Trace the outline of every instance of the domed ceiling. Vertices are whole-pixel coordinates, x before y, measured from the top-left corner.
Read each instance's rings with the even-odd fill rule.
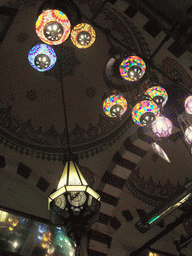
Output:
[[[19,11],[5,36],[0,49],[0,132],[1,154],[19,161],[6,160],[6,169],[2,176],[10,169],[14,177],[19,176],[18,181],[15,177],[14,188],[11,188],[12,184],[11,176],[9,184],[11,192],[6,198],[15,198],[9,201],[4,199],[4,205],[18,210],[24,208],[26,212],[46,218],[50,217],[47,208],[47,196],[56,188],[64,166],[56,160],[62,161],[63,154],[67,152],[66,129],[64,119],[60,73],[61,68],[71,146],[74,153],[79,154],[81,171],[92,188],[100,192],[102,205],[99,215],[98,222],[94,224],[89,237],[89,245],[90,255],[97,255],[94,251],[107,255],[114,256],[120,252],[122,256],[126,256],[162,230],[159,226],[154,228],[150,234],[142,235],[135,229],[134,225],[144,211],[149,212],[191,179],[190,157],[179,136],[176,142],[169,140],[159,143],[170,158],[171,163],[166,162],[152,151],[150,143],[154,140],[154,134],[144,131],[148,136],[139,136],[138,126],[133,123],[130,116],[131,110],[131,105],[139,93],[139,82],[134,88],[131,83],[125,91],[126,82],[121,83],[115,71],[114,62],[126,49],[107,36],[109,32],[128,46],[132,51],[149,58],[150,51],[144,38],[137,28],[113,6],[106,6],[95,20],[96,41],[89,49],[77,49],[69,39],[59,46],[54,46],[58,59],[57,63],[51,70],[44,72],[38,72],[31,67],[28,61],[28,54],[31,48],[40,41],[35,32],[35,24],[39,8],[43,1],[29,1],[31,2],[19,1],[11,1],[10,6],[18,7]],[[103,113],[103,96],[115,83],[118,90],[122,85],[122,94],[128,101],[128,109],[121,120],[110,118]],[[169,56],[162,61],[161,69],[174,77],[176,70],[189,87],[192,78],[176,60]],[[81,11],[91,18],[98,6],[98,1],[81,0]],[[20,198],[25,192],[29,183],[30,193],[26,193],[26,198],[30,199],[36,207],[23,201],[19,206]],[[150,70],[143,80],[149,78],[158,83],[158,76]],[[18,170],[23,165],[29,166],[29,170],[24,168],[24,173],[29,171],[28,178],[23,177]],[[164,243],[168,247],[171,240],[165,237],[159,248],[163,250]],[[16,194],[18,184],[26,183],[21,192]],[[184,229],[179,229],[176,233],[178,238]],[[169,83],[168,79],[162,76],[162,82]],[[179,130],[174,122],[174,134]],[[174,215],[169,218],[166,223],[173,221]],[[90,22],[84,16],[81,22]],[[175,248],[172,243],[171,252],[175,253]],[[7,185],[2,186],[2,198],[4,190]],[[164,56],[159,54],[160,61]]]
[[[96,28],[96,41],[90,48],[84,49],[77,48],[71,43],[70,36],[62,45],[54,46],[58,59],[56,64],[51,70],[44,72],[39,72],[31,67],[28,61],[28,54],[31,48],[40,41],[35,31],[35,24],[37,17],[37,12],[41,2],[38,2],[34,7],[30,7],[19,12],[4,39],[0,51],[0,56],[1,60],[0,65],[1,89],[0,96],[0,123],[4,141],[12,148],[16,148],[28,154],[33,154],[34,150],[42,154],[47,153],[51,158],[55,157],[59,158],[62,153],[66,152],[66,132],[64,118],[61,88],[60,69],[61,69],[66,105],[67,117],[69,128],[71,146],[75,152],[86,152],[87,148],[99,149],[98,145],[111,142],[120,135],[126,124],[130,123],[129,115],[131,110],[128,103],[128,109],[121,121],[106,116],[103,111],[103,96],[109,88],[104,79],[104,71],[107,63],[111,56],[109,51],[114,48],[107,38],[104,32]],[[118,20],[112,13],[106,12],[106,21],[114,26],[114,33],[119,33],[124,29],[124,40],[129,41],[128,46],[133,47],[136,52],[141,51],[133,32],[126,26],[120,18]],[[123,95],[130,103],[130,96],[128,91]]]

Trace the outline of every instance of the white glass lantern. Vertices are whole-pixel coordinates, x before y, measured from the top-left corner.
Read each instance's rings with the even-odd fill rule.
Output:
[[[184,135],[185,137],[186,142],[190,145],[192,142],[192,126],[189,126],[185,131]]]
[[[155,134],[159,137],[165,137],[165,138],[169,137],[172,133],[173,124],[172,123],[169,119],[163,116],[162,116],[158,118],[157,119],[152,125],[152,129]]]
[[[192,114],[192,95],[191,95],[187,97],[185,101],[185,109],[188,114]]]

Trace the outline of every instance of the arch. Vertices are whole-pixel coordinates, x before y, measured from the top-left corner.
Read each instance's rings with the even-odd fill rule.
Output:
[[[133,216],[128,209],[121,212],[118,216],[114,215],[114,211],[118,208],[118,200],[122,192],[124,186],[127,180],[132,172],[140,161],[147,153],[150,148],[150,143],[155,140],[151,137],[144,134],[141,127],[139,127],[134,135],[130,136],[124,141],[122,146],[114,155],[108,170],[104,174],[101,180],[102,184],[102,189],[97,191],[101,196],[101,207],[98,218],[98,221],[93,225],[89,236],[89,247],[88,251],[90,256],[100,255],[105,256],[107,255],[110,248],[113,235],[120,227],[124,222],[131,221],[133,220]],[[141,209],[137,209],[138,215],[139,217],[141,214]]]

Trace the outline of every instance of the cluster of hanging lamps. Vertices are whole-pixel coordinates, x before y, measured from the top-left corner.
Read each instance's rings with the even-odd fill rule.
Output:
[[[108,116],[112,118],[116,118],[117,117],[121,119],[121,116],[126,112],[127,108],[127,102],[125,98],[120,94],[118,94],[113,92],[111,93],[107,93],[105,97],[104,95],[103,109],[104,113]]]
[[[58,0],[50,1],[52,0],[46,0],[40,8],[38,17],[35,26],[37,36],[46,44],[51,45],[59,45],[64,42],[69,38],[70,32],[71,34],[71,40],[74,45],[79,48],[84,49],[88,48],[95,42],[96,36],[95,30],[88,24],[84,23],[76,24],[80,22],[80,12],[76,4],[72,1],[68,1],[68,0],[61,2]],[[28,57],[30,65],[35,69],[39,71],[48,71],[53,67],[56,62],[56,54],[52,48],[42,47],[42,44],[38,44],[29,51]],[[40,48],[41,46],[41,56],[36,57],[37,53],[33,49]],[[71,27],[76,23],[74,27],[71,32]],[[68,19],[68,15],[70,16]],[[66,16],[65,11],[67,14]]]
[[[165,89],[160,86],[154,86],[152,87],[147,89],[144,93],[143,97],[143,101],[140,102],[135,105],[132,111],[132,118],[133,120],[137,125],[151,127],[154,133],[159,137],[164,137],[166,138],[170,136],[172,132],[173,125],[171,121],[167,118],[163,116],[160,116],[160,109],[164,107],[168,99],[168,95]]]
[[[120,74],[122,78],[128,81],[137,81],[141,79],[144,75],[145,74],[146,66],[145,62],[140,58],[137,56],[130,56],[126,58],[121,62],[119,69],[120,73]]]

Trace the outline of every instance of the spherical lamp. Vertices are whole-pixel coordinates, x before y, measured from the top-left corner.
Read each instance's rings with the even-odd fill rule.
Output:
[[[155,134],[159,137],[163,137],[165,138],[169,137],[172,133],[173,124],[172,123],[168,118],[161,116],[162,117],[158,117],[156,121],[152,124],[152,129]]]
[[[191,95],[187,97],[185,101],[185,105],[184,103],[185,106],[185,109],[188,114],[192,114],[192,95]]]
[[[185,137],[186,142],[190,145],[192,142],[192,126],[189,126],[185,131],[184,135]]]
[[[51,69],[55,64],[57,59],[56,54],[52,47],[49,46],[45,44],[39,44],[37,45],[36,45],[29,51],[28,58],[30,65],[35,69],[41,72],[47,71]]]
[[[160,110],[156,104],[152,101],[145,100],[147,101],[142,101],[136,104],[133,109],[132,112],[132,118],[135,123],[140,126],[149,126],[158,118],[160,114]]]
[[[71,40],[72,42],[76,47],[84,49],[89,47],[95,42],[96,36],[95,30],[90,25],[85,23],[82,23],[77,25],[72,29],[71,34]]]
[[[103,110],[106,115],[113,118],[119,117],[119,118],[126,112],[127,108],[127,103],[126,99],[122,96],[120,95],[115,94],[111,95],[107,98],[105,100],[103,104]]]
[[[128,81],[137,81],[141,79],[145,73],[146,68],[146,64],[145,63],[142,59],[137,56],[130,56],[126,58],[121,62],[119,69],[120,71],[120,73],[123,78],[124,79]]]
[[[164,106],[166,103],[168,99],[168,95],[165,89],[159,86],[154,86],[150,88],[144,93],[145,95],[150,97],[152,101],[153,100],[158,106],[159,107],[164,107]]]
[[[40,14],[36,22],[36,32],[38,36],[41,40],[47,44],[54,45],[58,45],[65,41],[68,37],[70,33],[71,25],[71,24],[67,16],[62,12],[58,10],[46,10]]]

